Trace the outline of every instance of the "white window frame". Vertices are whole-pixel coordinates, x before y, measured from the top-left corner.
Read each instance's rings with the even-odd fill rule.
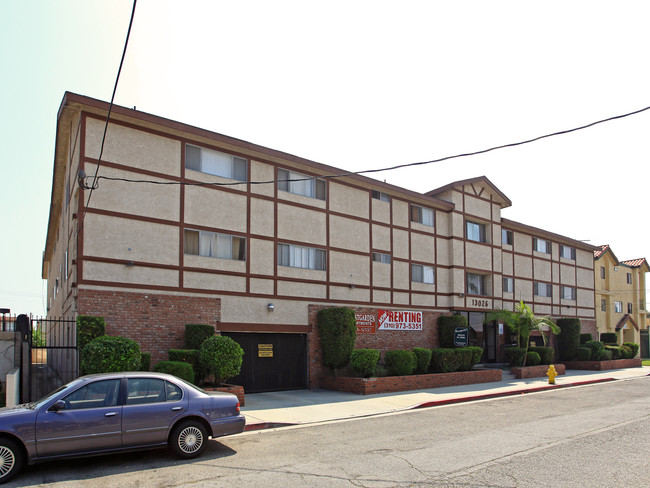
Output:
[[[632,279],[632,273],[627,273],[626,278],[627,285],[628,284],[632,284],[633,280]]]
[[[290,244],[278,243],[277,250],[278,265],[282,266],[322,271],[325,271],[327,267],[326,260],[327,262],[326,250],[315,248]]]
[[[286,169],[278,169],[278,190],[287,192],[307,197],[325,201],[327,192],[327,186],[325,180]]]
[[[572,247],[561,245],[560,246],[560,257],[563,258],[576,261],[576,249]]]
[[[552,297],[552,285],[547,283],[538,282],[534,282],[534,294],[535,296],[544,297]]]
[[[506,293],[513,293],[514,289],[514,279],[511,277],[503,277],[503,292]]]
[[[615,308],[615,312],[618,313],[622,313],[623,311],[622,302],[620,301],[616,301],[614,302]]]
[[[562,299],[575,301],[577,298],[577,291],[575,287],[566,286],[562,286],[561,289]]]
[[[204,257],[242,261],[246,261],[246,238],[227,234],[191,229],[184,229],[184,254],[191,255],[196,255]],[[198,253],[188,248],[188,242],[187,233],[198,233]],[[235,254],[237,246],[233,246],[235,238],[240,241],[239,248],[239,253]]]
[[[502,229],[502,244],[510,245],[512,246],[514,242],[514,238],[513,231],[505,229]]]
[[[434,210],[416,205],[411,205],[411,221],[427,226],[431,227],[435,227],[435,214]]]
[[[429,284],[435,284],[435,268],[431,266],[416,264],[411,264],[411,281],[420,283]]]
[[[186,144],[185,149],[185,168],[196,171],[238,181],[247,181],[247,159],[207,148],[191,144]],[[190,156],[190,152],[198,150],[198,161],[196,161]]]
[[[487,236],[487,224],[469,220],[465,220],[465,225],[466,239],[475,242],[484,243],[488,243]]]
[[[547,254],[551,254],[551,242],[543,239],[539,239],[534,237],[533,240],[533,250],[537,252]]]
[[[372,258],[373,262],[383,263],[386,264],[390,264],[392,259],[390,254],[383,253],[377,252],[373,252],[372,254]]]
[[[606,299],[601,299],[601,311],[606,311],[607,309],[606,302],[607,304]]]
[[[376,199],[385,202],[390,202],[390,197],[391,196],[386,193],[376,190],[372,190],[371,192],[373,200],[374,199]]]
[[[488,282],[488,275],[486,275],[475,273],[466,273],[466,290],[468,295],[487,296],[489,295]]]

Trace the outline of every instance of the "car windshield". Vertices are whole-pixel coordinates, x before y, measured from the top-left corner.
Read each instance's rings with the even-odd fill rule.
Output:
[[[76,379],[71,382],[61,386],[53,391],[47,395],[36,401],[32,402],[26,404],[27,408],[34,409],[38,408],[43,404],[47,402],[54,396],[65,390],[74,387],[82,381],[80,379]]]

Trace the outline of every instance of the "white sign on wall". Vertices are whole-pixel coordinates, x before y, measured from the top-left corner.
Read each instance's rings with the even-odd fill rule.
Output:
[[[378,319],[378,330],[423,330],[422,312],[412,311],[395,311],[379,310]]]

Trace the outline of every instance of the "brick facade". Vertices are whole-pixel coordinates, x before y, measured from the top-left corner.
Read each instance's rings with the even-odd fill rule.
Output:
[[[157,362],[168,359],[167,350],[183,348],[185,324],[195,323],[210,324],[216,327],[220,319],[221,307],[221,300],[217,298],[183,296],[148,293],[80,289],[77,303],[79,315],[103,316],[106,322],[106,331],[107,335],[127,337],[138,342],[142,351],[151,353],[151,365],[154,366]]]

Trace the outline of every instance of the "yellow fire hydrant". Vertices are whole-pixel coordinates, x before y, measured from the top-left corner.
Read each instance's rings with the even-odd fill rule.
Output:
[[[554,366],[555,365],[550,365],[548,369],[547,373],[546,373],[549,379],[549,384],[555,384],[555,378],[558,374],[555,369]]]

